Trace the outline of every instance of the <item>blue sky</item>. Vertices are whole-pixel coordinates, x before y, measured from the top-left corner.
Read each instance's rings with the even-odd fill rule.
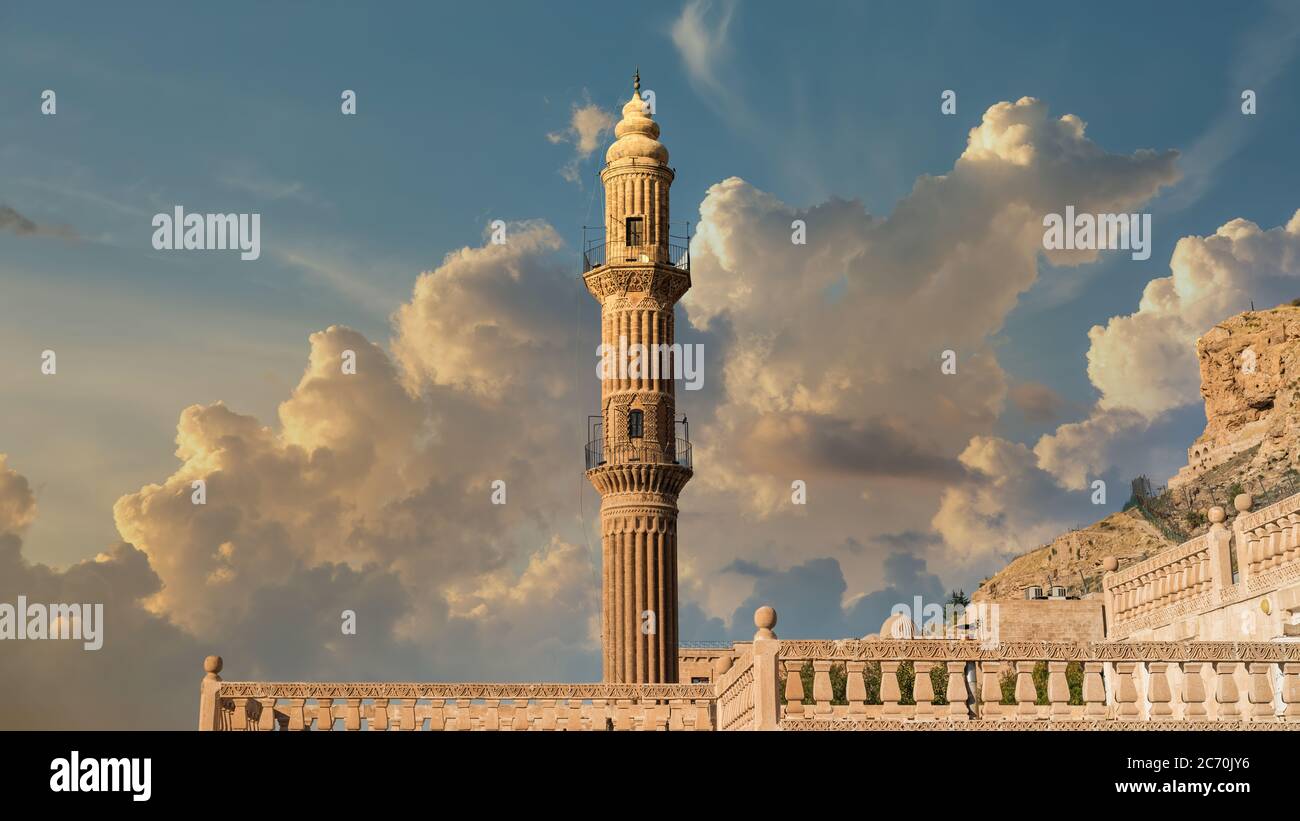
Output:
[[[574,144],[547,138],[568,128],[575,105],[619,111],[638,65],[676,169],[672,216],[697,223],[709,188],[733,176],[798,211],[848,199],[877,217],[889,216],[921,177],[949,174],[988,107],[1030,96],[1087,122],[1087,137],[1112,155],[1178,149],[1182,180],[1149,202],[1156,229],[1149,261],[1108,253],[1092,264],[1056,268],[1040,257],[1038,278],[988,339],[1010,381],[1042,383],[1063,399],[1056,417],[1033,422],[1011,407],[991,422],[989,433],[1028,446],[1063,422],[1084,418],[1098,394],[1085,369],[1089,327],[1134,311],[1148,281],[1167,275],[1174,244],[1241,216],[1266,229],[1285,224],[1300,204],[1298,20],[1294,4],[969,3],[698,2],[445,4],[241,3],[199,5],[11,4],[0,12],[0,201],[40,226],[70,226],[78,241],[0,231],[0,372],[11,374],[0,398],[0,451],[31,481],[42,510],[26,539],[28,558],[59,565],[83,559],[119,538],[112,512],[115,500],[174,471],[177,416],[187,405],[220,402],[269,426],[302,374],[311,334],[338,323],[383,346],[420,272],[440,268],[447,254],[482,245],[490,221],[545,221],[561,238],[554,265],[575,265],[582,228],[601,208],[597,174],[609,136],[578,162],[576,183],[561,172],[576,159]],[[235,255],[170,253],[152,249],[150,217],[180,204],[192,210],[262,213],[262,259],[242,264]],[[1174,408],[1152,423],[1143,453],[1103,475],[1126,486],[1131,463],[1170,473],[1205,422],[1195,402]],[[849,597],[925,578],[926,567],[869,551],[847,585]],[[714,617],[749,604],[755,588],[719,572]],[[806,560],[823,563],[830,544],[868,544],[868,536],[830,529],[810,540]],[[594,340],[597,306],[585,297],[561,297],[579,332]],[[44,348],[58,349],[65,381],[42,383],[31,365]],[[971,586],[989,567],[964,565],[947,573],[927,554],[945,586]],[[777,527],[757,577],[768,591],[784,535]],[[528,527],[584,532],[569,511]],[[922,529],[933,509],[918,502],[898,528]],[[695,513],[704,519],[732,515],[711,495]],[[1244,118],[1238,107],[1245,87],[1258,93],[1258,114]],[[57,91],[57,116],[38,113],[43,89]],[[339,114],[343,89],[358,93],[357,116]],[[944,89],[957,91],[957,115],[939,113]],[[721,347],[724,331],[684,331]],[[1068,514],[1082,525],[1097,515],[1082,503]],[[693,42],[681,41],[682,21],[694,19]],[[1122,505],[1127,492],[1112,492],[1108,510]]]

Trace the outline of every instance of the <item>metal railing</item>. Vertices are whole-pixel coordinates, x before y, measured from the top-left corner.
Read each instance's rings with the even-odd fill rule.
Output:
[[[693,470],[691,443],[687,439],[679,438],[670,443],[666,450],[662,446],[624,443],[607,447],[602,439],[590,440],[585,447],[586,470],[610,464],[634,464],[638,463],[673,464]]]
[[[690,226],[686,223],[686,233],[682,235],[668,234],[665,241],[659,242],[649,239],[640,244],[630,243],[617,239],[607,239],[605,228],[583,227],[584,234],[582,258],[582,273],[586,273],[597,267],[608,264],[633,263],[655,263],[666,264],[689,273],[690,269]]]

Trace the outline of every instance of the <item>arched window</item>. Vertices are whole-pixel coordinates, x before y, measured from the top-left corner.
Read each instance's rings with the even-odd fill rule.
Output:
[[[639,410],[630,410],[628,417],[628,437],[634,439],[643,437],[643,411]]]

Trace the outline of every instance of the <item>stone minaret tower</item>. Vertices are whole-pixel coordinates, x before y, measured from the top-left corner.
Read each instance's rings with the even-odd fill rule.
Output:
[[[602,340],[611,366],[602,381],[600,421],[590,420],[586,475],[601,495],[603,584],[603,679],[612,683],[674,683],[678,679],[677,497],[692,474],[689,437],[679,434],[675,408],[673,370],[680,352],[673,348],[675,304],[690,286],[688,238],[669,235],[669,188],[676,174],[668,165],[668,151],[658,140],[660,129],[641,97],[638,71],[631,99],[625,104],[601,176],[605,192],[604,226],[597,239],[586,242],[583,281],[601,305]]]

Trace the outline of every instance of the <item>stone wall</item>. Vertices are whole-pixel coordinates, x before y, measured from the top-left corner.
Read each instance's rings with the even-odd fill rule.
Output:
[[[1105,637],[1103,600],[1099,597],[1082,599],[1046,600],[1013,600],[997,602],[998,612],[997,635],[1001,642],[1036,641],[1067,642],[1101,642]]]

